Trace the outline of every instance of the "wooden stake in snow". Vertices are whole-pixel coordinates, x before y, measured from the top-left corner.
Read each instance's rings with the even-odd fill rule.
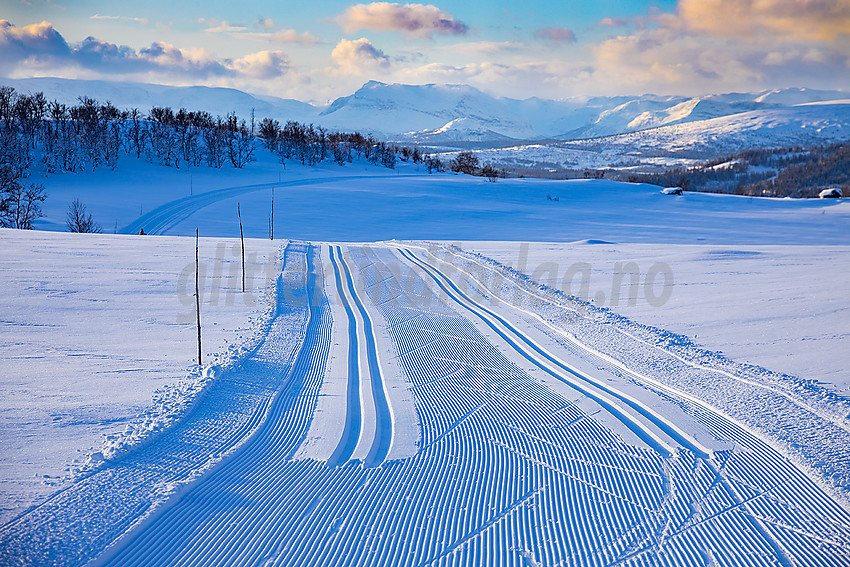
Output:
[[[200,311],[199,277],[199,235],[198,228],[196,228],[196,260],[195,283],[196,311],[197,319],[198,358],[198,365],[202,366],[201,328]]]
[[[246,291],[245,286],[245,250],[244,237],[242,225],[241,216],[240,204],[237,202],[237,209],[239,221],[241,243],[242,249],[242,290],[243,294]]]
[[[270,222],[270,240],[274,240],[274,187],[272,187],[271,192],[271,201]]]

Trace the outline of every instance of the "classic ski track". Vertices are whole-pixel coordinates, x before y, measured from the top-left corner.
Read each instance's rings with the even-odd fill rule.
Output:
[[[705,365],[686,359],[672,351],[661,346],[651,343],[620,328],[614,327],[615,331],[626,336],[631,339],[653,348],[693,368],[707,371],[721,375],[747,385],[763,389],[780,396],[800,408],[817,416],[850,433],[850,421],[842,417],[822,412],[784,391],[769,385],[746,379],[731,372]],[[553,325],[537,314],[512,305],[497,295],[493,295],[498,301],[523,313],[533,317],[553,331],[564,337],[583,349],[604,358],[610,362],[615,363],[623,369],[639,378],[647,380],[657,386],[686,398],[695,403],[705,404],[701,401],[686,394],[674,390],[668,386],[642,375],[638,374],[615,359],[602,354],[580,341],[576,337]],[[516,286],[522,292],[555,307],[566,308],[548,298],[522,287]],[[487,289],[473,274],[456,265],[452,264],[454,268],[463,272],[482,289]],[[493,269],[474,258],[464,258],[474,263],[489,271]],[[421,249],[436,260],[440,261],[431,251],[424,247],[411,245],[410,247]],[[446,252],[458,258],[462,257],[449,248],[443,247]],[[579,311],[572,310],[575,315]]]
[[[342,436],[336,448],[327,461],[329,465],[334,466],[348,461],[353,454],[360,438],[362,413],[361,408],[360,379],[360,354],[358,336],[357,322],[350,304],[347,292],[342,282],[338,262],[335,256],[335,249],[331,245],[329,257],[333,268],[338,296],[345,310],[349,341],[347,362],[346,415]],[[339,320],[333,324],[342,324]]]
[[[353,175],[351,176],[336,176],[296,179],[297,180],[266,183],[261,183],[218,189],[174,200],[164,204],[145,214],[119,230],[120,234],[137,234],[141,228],[148,234],[154,235],[163,234],[201,209],[218,202],[244,194],[272,187],[279,188],[328,183],[335,183],[366,179],[386,178],[386,175]]]
[[[635,370],[614,357],[591,347],[572,334],[546,320],[539,314],[508,302],[497,294],[488,293],[486,286],[473,274],[451,262],[452,268],[460,271],[478,287],[478,292],[497,300],[499,304],[507,307],[523,316],[530,316],[558,336],[568,341],[583,351],[634,377],[638,382],[646,384],[659,391],[692,405],[700,406],[703,410],[713,413],[734,424],[772,448],[779,453],[787,456],[787,451],[771,437],[701,399]],[[850,433],[847,420],[842,417],[820,411],[780,389],[738,376],[730,372],[688,360],[670,350],[649,342],[616,326],[612,326],[616,332],[668,356],[691,368],[708,371],[734,380],[739,383],[772,393],[789,402],[804,412],[837,428],[843,433]],[[513,288],[555,307],[569,309],[543,296],[514,283]],[[817,484],[822,485],[823,481],[803,463],[794,465]],[[833,500],[845,509],[849,509],[844,494],[835,500],[835,487],[827,486]],[[411,245],[410,247],[422,250],[437,262],[446,262],[439,258],[430,250],[422,246]],[[488,271],[494,270],[492,266],[487,266],[476,258],[466,259]],[[456,252],[444,247],[445,251],[457,258],[462,258]]]
[[[684,447],[702,458],[708,458],[711,452],[668,420],[638,400],[602,383],[598,380],[565,362],[501,317],[463,293],[447,276],[434,266],[420,260],[410,252],[402,250],[402,254],[430,274],[437,285],[459,304],[476,315],[511,345],[517,352],[547,373],[598,403],[664,457],[671,457],[675,451],[646,424],[646,420]],[[629,407],[643,419],[626,410],[612,397]]]
[[[706,464],[721,484],[732,494],[735,503],[733,508],[740,508],[745,514],[752,528],[759,533],[772,548],[776,560],[784,567],[792,567],[793,563],[784,545],[772,534],[763,521],[748,505],[749,501],[761,497],[764,493],[752,498],[744,498],[717,465],[711,452],[654,410],[628,395],[606,386],[597,380],[562,361],[504,319],[471,298],[459,289],[453,281],[435,266],[418,258],[409,250],[398,248],[401,254],[429,274],[434,282],[455,302],[476,315],[524,357],[551,375],[567,383],[578,391],[594,400],[620,420],[663,457],[670,458],[673,454],[669,447],[639,421],[609,400],[570,379],[568,375],[546,364],[547,360],[556,366],[600,390],[620,400],[647,419]],[[509,333],[542,356],[545,360],[539,358],[510,337]],[[624,560],[658,546],[654,544],[628,556]],[[588,352],[597,352],[587,347]]]
[[[370,401],[375,415],[375,430],[373,439],[365,459],[365,464],[370,467],[380,465],[386,458],[392,445],[393,437],[393,419],[382,371],[377,349],[373,323],[357,290],[348,261],[344,257],[341,247],[337,245],[336,249],[339,262],[342,266],[346,277],[348,292],[357,308],[359,314],[358,321],[363,328],[360,337],[364,339],[368,374],[372,397]]]

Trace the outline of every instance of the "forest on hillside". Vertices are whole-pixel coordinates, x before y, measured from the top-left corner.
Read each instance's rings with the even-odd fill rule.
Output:
[[[795,147],[749,150],[714,160],[700,166],[691,168],[674,168],[664,173],[626,176],[628,181],[649,183],[665,187],[675,186],[692,191],[703,191],[753,196],[807,198],[816,198],[823,189],[840,188],[845,196],[850,194],[850,143],[844,142],[809,148]]]

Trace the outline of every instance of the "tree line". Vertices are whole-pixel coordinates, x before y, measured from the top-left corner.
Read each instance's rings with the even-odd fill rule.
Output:
[[[47,197],[43,185],[23,181],[34,174],[52,174],[91,171],[104,167],[114,169],[121,155],[128,155],[159,165],[179,168],[204,166],[222,169],[226,164],[238,169],[255,160],[256,143],[258,139],[282,161],[295,160],[306,165],[314,165],[329,159],[342,166],[358,158],[392,169],[396,167],[399,160],[421,164],[431,173],[444,170],[445,166],[437,157],[414,148],[392,145],[358,133],[331,132],[320,126],[289,121],[282,124],[270,117],[257,122],[238,118],[234,113],[217,117],[205,111],[174,110],[168,107],[153,107],[147,114],[137,109],[122,110],[107,102],[101,103],[87,96],[79,97],[76,105],[66,105],[56,101],[49,102],[43,93],[25,94],[7,86],[0,86],[0,227],[32,228],[32,222],[42,216],[41,205]],[[69,225],[80,226],[80,203],[75,208],[75,219]]]

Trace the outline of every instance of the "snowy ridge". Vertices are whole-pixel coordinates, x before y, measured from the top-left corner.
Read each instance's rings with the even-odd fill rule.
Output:
[[[129,110],[135,108],[146,114],[151,108],[168,106],[174,109],[200,110],[223,116],[232,113],[249,120],[253,109],[258,121],[266,116],[283,120],[295,118],[308,122],[318,112],[312,105],[298,101],[268,96],[253,95],[236,89],[204,86],[178,87],[154,84],[96,80],[45,78],[13,79],[0,78],[0,84],[11,86],[23,93],[43,92],[49,101],[58,100],[61,104],[72,105],[78,104],[78,97],[85,96],[104,102],[108,101],[118,108]]]
[[[839,100],[821,103],[762,109],[695,121],[676,119],[669,124],[633,132],[614,134],[602,137],[545,144],[522,145],[490,149],[474,150],[481,161],[520,167],[558,167],[570,169],[596,168],[625,170],[644,167],[688,167],[706,160],[750,149],[826,144],[850,139],[850,103]],[[644,117],[637,119],[641,127],[655,124],[655,118]]]

